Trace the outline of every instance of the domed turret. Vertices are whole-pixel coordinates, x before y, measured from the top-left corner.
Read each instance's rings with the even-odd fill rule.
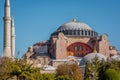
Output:
[[[82,22],[78,22],[75,18],[70,22],[68,22],[60,26],[52,35],[58,35],[59,32],[63,32],[65,34],[63,35],[70,36],[72,35],[77,36],[88,36],[93,37],[98,35],[97,32],[96,32],[90,27],[86,24]]]
[[[114,60],[120,61],[120,55],[115,55],[110,58]]]
[[[98,57],[99,60],[106,60],[108,58],[104,57],[106,56],[101,53],[91,53],[83,57],[81,61],[80,62],[80,66],[85,65],[86,61],[92,62],[90,61],[96,57]]]

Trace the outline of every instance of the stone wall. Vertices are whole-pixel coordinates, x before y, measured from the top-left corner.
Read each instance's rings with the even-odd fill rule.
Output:
[[[63,33],[59,33],[58,38],[56,42],[56,59],[63,59],[67,57],[67,50],[66,47],[67,49],[65,37]]]
[[[93,50],[93,44],[91,42],[91,37],[87,37],[73,36],[66,36],[62,33],[59,33],[58,36],[52,37],[50,40],[51,45],[49,49],[50,49],[50,53],[52,57],[53,56],[57,59],[63,59],[67,57],[68,56],[67,51],[67,47],[72,44],[78,42],[79,42],[89,45]]]
[[[99,53],[103,53],[105,56],[109,57],[110,53],[109,48],[110,45],[109,44],[108,38],[106,34],[104,34],[101,36],[101,40],[99,42],[99,51],[98,49]]]

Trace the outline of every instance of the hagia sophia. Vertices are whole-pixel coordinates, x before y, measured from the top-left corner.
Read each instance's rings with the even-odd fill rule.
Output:
[[[93,30],[92,27],[87,24],[83,22],[81,22],[75,18],[72,19],[74,20],[68,20],[69,22],[66,21],[65,23],[58,27],[58,29],[52,33],[51,34],[48,40],[36,43],[33,43],[33,45],[29,47],[25,54],[23,55],[23,59],[26,59],[28,63],[33,65],[35,67],[42,67],[48,65],[52,66],[56,68],[58,65],[62,63],[74,61],[80,65],[80,61],[81,62],[82,62],[81,64],[85,64],[84,61],[85,63],[84,58],[85,60],[89,60],[92,58],[96,55],[97,55],[101,58],[105,58],[103,59],[114,57],[112,58],[120,59],[120,57],[118,57],[118,53],[120,53],[116,50],[115,46],[111,46],[108,37],[108,35],[106,34],[99,35],[97,31]],[[5,0],[4,11],[4,15],[3,19],[4,23],[4,39],[3,52],[2,57],[16,58],[15,57],[15,32],[14,21],[10,13],[10,0]]]
[[[113,55],[117,55],[118,53],[114,46],[111,46],[109,40],[108,41],[108,36],[109,35],[105,34],[100,35],[88,25],[85,23],[77,21],[75,17],[72,21],[68,22],[67,22],[63,24],[59,27],[58,28],[55,32],[51,33],[49,40],[48,40],[41,42],[36,43],[29,47],[27,52],[25,53],[24,58],[28,60],[31,63],[35,62],[34,63],[35,66],[50,65],[55,66],[55,67],[60,64],[67,61],[67,60],[71,60],[71,58],[73,59],[73,57],[78,61],[82,59],[82,58],[88,54],[92,53],[93,52],[101,53],[107,57],[109,57]],[[72,57],[70,56],[74,56]]]

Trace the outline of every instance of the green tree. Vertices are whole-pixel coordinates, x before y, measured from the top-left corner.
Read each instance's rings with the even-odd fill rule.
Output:
[[[5,57],[4,57],[0,59],[0,80],[6,80],[10,78],[11,77],[10,73],[12,69],[11,68],[11,63],[12,59]]]
[[[56,79],[54,80],[70,80],[69,76],[67,75],[63,75],[65,76],[60,76],[56,77]]]
[[[34,73],[33,71],[34,76],[34,80],[43,80],[43,77],[41,73],[40,72],[40,68],[34,68]]]
[[[86,64],[84,78],[84,80],[98,80],[99,78],[99,72],[101,65],[100,65],[102,61],[98,59],[97,55],[95,58],[90,61],[92,62],[88,62],[87,60]]]
[[[102,78],[105,77],[106,71],[108,71],[110,69],[111,70],[112,69],[116,71],[120,71],[120,62],[119,61],[111,60],[109,59],[105,61],[103,60],[99,60],[98,57],[95,57],[95,58],[90,61],[92,62],[86,62],[85,72],[84,76],[84,80],[106,80]],[[112,79],[107,79],[110,80]],[[113,79],[116,80],[118,79]]]
[[[13,75],[13,76],[17,76],[17,80],[19,80],[20,79],[21,80],[21,79],[24,79],[25,80],[25,79],[29,79],[29,80],[35,80],[36,78],[38,78],[38,77],[36,77],[36,75],[40,75],[40,69],[32,67],[32,65],[27,64],[27,62],[25,60],[16,60],[12,63],[12,72],[11,72],[11,75]],[[40,76],[39,77],[40,77]]]
[[[115,65],[117,70],[120,71],[120,61],[116,60],[111,60],[113,61],[112,64]]]
[[[99,70],[99,80],[101,80],[101,77],[102,79],[104,72],[105,74],[105,71],[109,69],[113,69],[119,71],[120,69],[117,63],[118,63],[118,62],[114,60],[109,60],[109,59],[105,61],[103,61],[101,62]]]
[[[48,73],[46,74],[42,74],[42,78],[43,76],[42,80],[55,80],[55,75],[53,74]]]
[[[104,74],[101,80],[120,80],[120,75],[116,70],[112,69],[107,69]]]
[[[25,80],[40,80],[40,79],[43,80],[41,79],[42,77],[42,76],[40,72],[40,69],[38,68],[31,67],[33,66],[28,64],[27,63],[25,60],[12,59],[5,57],[4,57],[0,59],[0,80],[6,80],[11,78],[15,76],[17,77],[17,80],[22,80],[20,79]]]

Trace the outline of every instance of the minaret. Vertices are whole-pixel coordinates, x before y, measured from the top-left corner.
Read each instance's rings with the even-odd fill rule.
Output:
[[[14,18],[12,16],[11,23],[11,52],[13,59],[15,56],[15,31],[14,22]]]
[[[5,0],[4,9],[4,18],[3,16],[4,24],[4,41],[3,52],[3,56],[1,57],[7,57],[12,58],[11,51],[11,22],[10,9],[10,0]]]

